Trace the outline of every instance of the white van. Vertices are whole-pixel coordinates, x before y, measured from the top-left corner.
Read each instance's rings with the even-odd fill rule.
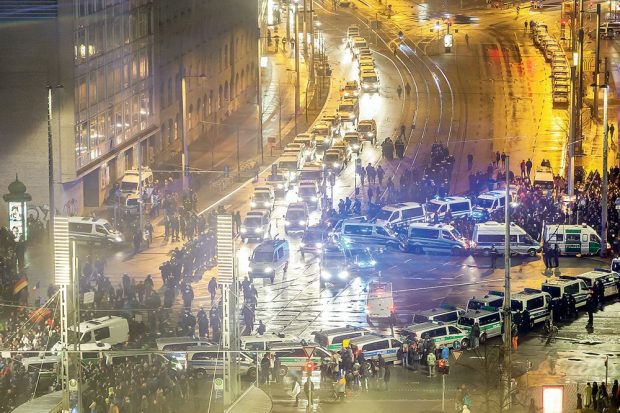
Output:
[[[262,335],[240,336],[240,347],[242,350],[253,351],[263,351],[267,350],[269,346],[276,343],[300,341],[298,337],[282,333],[273,333],[269,334]]]
[[[448,197],[438,197],[431,200],[425,204],[426,212],[432,216],[436,214],[441,221],[449,210],[453,218],[460,217],[470,216],[472,211],[471,201],[469,198],[458,196],[450,196]]]
[[[305,367],[308,360],[304,347],[315,347],[311,359],[314,363],[315,369],[319,368],[323,359],[327,360],[331,360],[331,353],[316,343],[301,341],[293,341],[289,342],[273,343],[268,345],[267,352],[275,355],[279,358],[281,365],[280,375],[285,376],[290,369],[298,370]]]
[[[300,165],[300,160],[298,156],[294,155],[286,155],[279,158],[278,163],[278,170],[282,171],[287,179],[292,182],[296,180],[298,175],[298,169]]]
[[[69,238],[78,242],[108,244],[120,244],[124,242],[124,238],[122,234],[114,229],[108,221],[104,219],[100,219],[85,217],[69,217]]]
[[[480,221],[488,219],[489,215],[496,210],[503,209],[505,204],[505,190],[494,190],[479,194],[475,201],[475,205],[472,210],[472,217],[476,220]]]
[[[366,304],[366,312],[369,325],[373,320],[380,321],[390,320],[393,315],[394,307],[392,288],[392,282],[387,282],[371,281],[368,285],[368,292]]]
[[[372,247],[383,246],[395,249],[404,247],[402,242],[394,231],[387,227],[379,224],[375,224],[368,222],[351,221],[347,220],[342,223],[340,228],[334,234],[334,238],[346,245],[356,244],[365,245]]]
[[[374,219],[376,223],[389,226],[393,228],[396,227],[405,227],[409,224],[415,222],[423,222],[426,217],[426,213],[424,205],[414,202],[405,202],[401,203],[383,206],[377,215]]]
[[[402,347],[402,342],[394,337],[374,335],[366,335],[366,336],[355,338],[350,340],[350,345],[353,352],[357,357],[361,352],[367,360],[373,359],[376,360],[380,353],[386,363],[392,362],[396,363],[400,362],[397,357],[398,350]]]
[[[530,322],[529,329],[533,328],[535,324],[542,323],[546,320],[550,313],[550,308],[551,298],[550,294],[537,289],[526,288],[521,292],[511,295],[511,309],[513,314],[520,310],[523,311],[528,310],[530,317]]]
[[[412,320],[412,324],[418,324],[430,322],[441,323],[446,325],[455,324],[457,323],[459,318],[465,311],[450,305],[442,305],[439,307],[414,313]]]
[[[221,377],[225,372],[225,363],[222,346],[213,345],[211,346],[200,346],[192,348],[187,354],[187,369],[195,371],[198,375],[203,376],[207,375]],[[256,377],[256,362],[246,352],[240,352],[236,354],[240,376],[246,376],[252,379]]]
[[[560,278],[571,279],[579,279],[583,280],[588,288],[591,288],[597,281],[601,281],[604,288],[604,297],[609,297],[613,295],[617,295],[620,291],[620,273],[615,272],[604,269],[595,269],[585,273],[574,275],[564,275]]]
[[[561,279],[550,279],[541,284],[541,290],[549,294],[552,298],[552,300],[556,300],[561,299],[564,295],[571,296],[575,299],[575,307],[578,308],[584,306],[587,302],[588,288],[583,280],[579,279],[572,279],[564,278],[566,279],[559,278]]]
[[[69,333],[75,337],[79,337],[80,344],[84,344],[100,342],[107,343],[111,345],[123,344],[129,340],[129,326],[128,321],[124,318],[116,316],[107,316],[81,322],[79,326],[79,333],[76,326],[69,327]]]
[[[534,176],[534,180],[531,186],[536,186],[540,187],[544,191],[549,191],[554,189],[554,177],[552,169],[550,167],[546,167],[540,166],[535,172]]]
[[[278,239],[272,240],[265,240],[255,248],[249,260],[248,275],[251,281],[255,278],[269,278],[272,284],[278,272],[286,273],[288,268],[289,256],[289,241]]]
[[[404,237],[405,251],[411,251],[418,254],[424,253],[425,251],[432,252],[448,253],[454,255],[465,255],[470,253],[470,242],[461,235],[456,228],[450,225],[421,223],[412,223],[409,227]]]
[[[344,347],[347,347],[351,339],[367,335],[372,334],[370,331],[364,328],[351,326],[347,326],[317,331],[313,332],[314,340],[320,345],[331,351],[338,351]]]
[[[469,333],[476,322],[479,324],[480,330],[480,334],[479,341],[482,345],[487,339],[502,335],[502,322],[503,324],[501,309],[492,311],[484,309],[479,310],[470,310],[463,314],[456,325],[456,326]]]
[[[423,339],[426,337],[431,338],[437,347],[443,345],[452,348],[456,347],[461,348],[467,348],[469,345],[469,333],[455,325],[445,325],[432,322],[427,322],[420,324],[415,324],[407,327],[400,331],[400,337],[402,341],[418,341]],[[455,346],[454,342],[458,342],[458,346]]]
[[[120,189],[123,194],[127,194],[138,193],[140,186],[140,173],[138,169],[131,169],[126,171],[121,181]],[[143,191],[148,185],[148,187],[152,186],[153,182],[153,174],[150,168],[146,167],[142,167],[141,169],[142,187]]]
[[[602,243],[600,237],[593,228],[585,224],[580,225],[545,225],[543,233],[544,242],[552,248],[557,244],[562,255],[599,255]]]
[[[505,224],[493,221],[476,224],[473,233],[472,240],[475,245],[475,253],[481,254],[487,256],[489,255],[491,247],[494,245],[500,255],[505,253]],[[541,250],[541,245],[536,241],[520,227],[511,222],[510,229],[510,250],[511,254],[526,255],[533,257]]]
[[[501,291],[490,291],[481,298],[476,298],[475,296],[468,300],[467,306],[467,310],[478,310],[487,308],[488,309],[502,309],[504,300],[504,293]]]

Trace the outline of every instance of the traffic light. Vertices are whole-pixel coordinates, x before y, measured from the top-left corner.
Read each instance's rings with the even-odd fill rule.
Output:
[[[308,360],[305,365],[305,369],[306,371],[311,373],[314,369],[314,363],[310,360]]]

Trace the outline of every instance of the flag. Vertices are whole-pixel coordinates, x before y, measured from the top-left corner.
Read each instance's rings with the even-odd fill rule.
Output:
[[[14,286],[13,291],[14,294],[17,294],[22,290],[28,286],[28,279],[27,281],[26,277],[22,277],[18,280],[17,280]]]

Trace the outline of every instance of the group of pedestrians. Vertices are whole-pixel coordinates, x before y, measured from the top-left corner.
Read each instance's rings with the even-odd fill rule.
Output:
[[[610,390],[605,382],[600,382],[600,385],[596,382],[587,382],[581,393],[577,393],[577,412],[581,413],[585,411],[582,409],[591,409],[599,413],[608,412],[617,412],[620,408],[620,390],[618,380],[615,379]]]

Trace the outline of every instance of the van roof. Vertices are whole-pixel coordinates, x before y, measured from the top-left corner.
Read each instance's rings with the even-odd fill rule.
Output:
[[[483,223],[477,223],[476,226],[479,232],[482,230],[502,230],[505,228],[505,224],[494,221],[488,221]],[[510,229],[511,234],[525,234],[526,232],[522,228],[515,224],[511,222]]]
[[[272,251],[282,245],[286,243],[289,243],[285,240],[280,239],[277,239],[273,240],[266,240],[262,242],[253,250],[256,252],[265,252]]]
[[[347,325],[347,326],[343,327],[339,327],[312,332],[313,335],[321,334],[320,335],[330,336],[337,335],[345,333],[354,332],[359,332],[370,333],[370,330],[366,329],[366,328]]]
[[[268,348],[270,350],[277,350],[293,348],[303,348],[304,346],[321,347],[321,346],[314,342],[310,341],[298,340],[300,341],[289,341],[275,342],[269,345]]]
[[[444,229],[448,231],[454,230],[455,229],[453,225],[438,223],[440,224],[428,223],[420,222],[410,223],[409,228],[431,228]]]
[[[546,281],[542,283],[542,286],[548,285],[549,286],[557,286],[570,284],[575,283],[576,283],[580,281],[583,281],[576,278],[558,278],[554,279],[549,279]]]
[[[438,328],[443,326],[445,325],[433,322],[428,321],[430,322],[427,322],[416,324],[411,325],[404,328],[403,331],[414,332],[426,331],[434,328]]]
[[[578,278],[582,278],[580,277],[592,279],[603,277],[615,275],[616,277],[620,276],[618,273],[605,269],[592,269],[594,270],[590,271],[581,274],[573,275],[564,275],[567,277]]]
[[[438,307],[418,312],[417,314],[422,315],[429,316],[443,314],[454,312],[459,310],[456,307],[448,306],[444,307]]]
[[[199,343],[212,344],[208,340],[200,339],[193,338],[193,337],[186,336],[184,337],[164,337],[156,339],[156,344],[158,348],[162,347],[169,344],[174,344],[194,343]]]
[[[252,342],[268,342],[272,341],[285,342],[294,342],[297,338],[296,336],[290,335],[284,333],[280,333],[272,332],[271,334],[259,335],[245,336],[241,336],[239,340],[243,343]]]
[[[501,311],[500,310],[492,311],[481,309],[477,309],[479,310],[469,310],[464,313],[461,317],[462,318],[478,318],[491,314],[497,313],[501,313]]]
[[[387,205],[382,207],[383,210],[388,211],[393,211],[398,209],[409,208],[417,208],[422,206],[422,204],[415,202],[404,202],[400,203]]]
[[[543,292],[542,291],[538,289],[527,288],[522,291],[515,294],[512,294],[511,299],[518,300],[523,300],[533,297],[531,296],[543,295],[547,295],[547,293]]]
[[[25,357],[20,360],[20,362],[24,365],[42,363],[57,363],[61,360],[59,355],[45,355],[39,357],[35,356],[31,357]]]
[[[350,339],[349,343],[352,345],[360,346],[366,344],[374,342],[381,340],[390,339],[395,339],[399,341],[396,337],[389,336],[376,334],[369,334],[367,335],[366,335]]]
[[[105,219],[101,218],[81,217],[73,216],[75,217],[68,217],[69,224],[70,223],[93,223],[102,225],[107,224],[110,222]]]
[[[448,196],[446,197],[437,197],[430,200],[430,202],[441,203],[451,203],[456,202],[467,201],[470,199],[465,197],[459,196]]]
[[[127,320],[122,317],[114,316],[105,316],[82,322],[81,322],[79,327],[81,332],[85,331],[85,330],[103,326],[107,326],[119,322],[119,320],[123,320],[127,324]],[[69,327],[70,330],[74,327]]]

